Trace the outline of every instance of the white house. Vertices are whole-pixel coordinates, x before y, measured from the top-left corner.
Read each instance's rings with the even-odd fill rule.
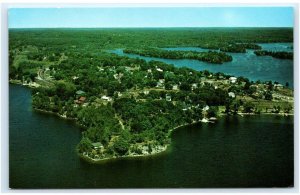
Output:
[[[193,83],[192,86],[192,90],[196,89],[198,86],[196,83]]]
[[[166,94],[166,101],[171,101],[171,95]]]
[[[163,72],[163,70],[159,68],[156,68],[157,71],[162,72]]]
[[[229,97],[234,98],[235,98],[235,93],[231,92],[229,92],[228,95]]]
[[[209,106],[207,104],[205,107],[204,106],[202,110],[205,111],[209,110]]]
[[[230,77],[229,79],[230,83],[236,83],[237,82],[237,78],[235,77]]]
[[[111,101],[112,99],[112,98],[105,95],[101,97],[101,99],[107,101]]]
[[[178,85],[176,84],[177,85],[173,85],[172,88],[174,90],[178,90]]]

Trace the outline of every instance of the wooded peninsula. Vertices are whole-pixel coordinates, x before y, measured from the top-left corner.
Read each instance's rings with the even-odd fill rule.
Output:
[[[288,115],[293,113],[293,90],[289,87],[289,83],[282,84],[275,81],[251,81],[247,78],[230,75],[219,72],[199,71],[186,67],[178,67],[158,61],[147,62],[143,59],[126,57],[107,52],[108,49],[125,48],[124,52],[148,56],[171,59],[194,59],[207,62],[214,66],[232,60],[232,56],[226,52],[244,53],[248,49],[254,49],[257,55],[270,55],[274,57],[283,56],[291,60],[290,55],[275,54],[270,51],[260,51],[261,47],[256,43],[277,42],[293,42],[293,28],[203,28],[137,29],[9,29],[9,74],[10,82],[31,86],[33,99],[32,106],[36,109],[55,113],[65,118],[73,119],[85,129],[82,133],[82,138],[76,149],[79,155],[86,160],[93,161],[129,156],[140,156],[154,154],[164,151],[171,142],[170,137],[171,132],[177,127],[199,122],[216,122],[217,118],[223,115],[268,114],[275,114]],[[168,51],[160,48],[175,47],[180,46],[220,49],[220,51],[197,52],[191,51]]]

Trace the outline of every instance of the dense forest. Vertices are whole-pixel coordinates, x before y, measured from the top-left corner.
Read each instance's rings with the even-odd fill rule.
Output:
[[[268,51],[264,50],[261,50],[253,52],[258,56],[271,56],[275,58],[284,59],[288,59],[292,60],[293,58],[293,53],[291,52],[287,52],[279,51],[281,52],[275,51]]]
[[[152,154],[163,150],[170,142],[170,131],[178,126],[216,117],[220,114],[255,113],[260,113],[264,107],[260,107],[256,102],[262,103],[269,105],[273,99],[278,98],[277,93],[282,93],[281,97],[292,96],[291,90],[274,82],[254,82],[242,77],[235,77],[221,73],[213,73],[206,71],[198,71],[185,67],[177,68],[172,65],[156,61],[147,62],[141,59],[135,59],[106,52],[110,48],[136,48],[124,50],[125,52],[136,53],[164,58],[179,59],[183,58],[196,59],[214,63],[220,63],[232,60],[230,56],[222,52],[186,52],[168,51],[157,48],[169,47],[192,46],[210,48],[242,53],[246,49],[261,49],[254,43],[265,42],[288,42],[293,40],[293,31],[289,28],[236,28],[203,28],[180,28],[160,29],[151,28],[147,29],[9,29],[9,77],[11,81],[35,87],[32,91],[33,99],[32,106],[37,109],[54,112],[64,117],[74,119],[86,129],[82,132],[82,138],[77,147],[79,155],[92,159],[102,159],[123,156]],[[285,102],[284,106],[274,108],[271,112],[279,112],[283,110],[288,114],[292,109],[290,105]]]

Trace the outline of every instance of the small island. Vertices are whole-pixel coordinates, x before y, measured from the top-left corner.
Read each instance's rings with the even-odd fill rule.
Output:
[[[124,49],[123,52],[126,53],[133,54],[137,54],[143,56],[171,59],[193,59],[201,61],[203,61],[215,64],[223,64],[221,63],[232,61],[232,56],[229,55],[223,52],[210,51],[206,52],[186,51],[171,51],[159,49],[151,48],[147,48],[149,49]]]

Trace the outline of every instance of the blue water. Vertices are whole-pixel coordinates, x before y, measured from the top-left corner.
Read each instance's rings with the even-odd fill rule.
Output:
[[[180,128],[172,133],[172,143],[166,153],[144,158],[123,159],[105,162],[98,164],[93,164],[80,160],[75,151],[75,147],[81,138],[81,129],[74,122],[62,119],[56,116],[35,111],[31,109],[31,91],[27,88],[16,85],[10,85],[9,103],[9,183],[11,188],[136,188],[196,188],[237,187],[286,187],[293,186],[294,178],[293,117],[269,116],[265,115],[259,116],[230,116],[221,118],[214,124],[197,124]]]
[[[117,49],[110,51],[122,56],[127,56],[133,58],[140,58],[149,61],[153,60],[160,61],[170,64],[172,64],[177,67],[188,67],[199,71],[206,70],[216,73],[217,72],[222,72],[226,74],[237,76],[243,76],[250,79],[254,81],[258,80],[265,81],[276,81],[284,85],[288,82],[290,87],[293,87],[293,60],[277,59],[270,56],[256,56],[253,50],[249,50],[245,53],[227,53],[233,56],[233,61],[224,63],[220,65],[218,64],[213,64],[201,61],[195,60],[185,59],[181,60],[175,59],[167,59],[150,57],[146,57],[134,54],[125,54],[122,49]],[[289,48],[293,43],[266,43],[261,45],[263,49],[277,51],[293,51],[293,49]],[[196,51],[208,51],[208,49],[199,48],[191,47],[179,47],[175,48],[163,48],[169,50]]]

